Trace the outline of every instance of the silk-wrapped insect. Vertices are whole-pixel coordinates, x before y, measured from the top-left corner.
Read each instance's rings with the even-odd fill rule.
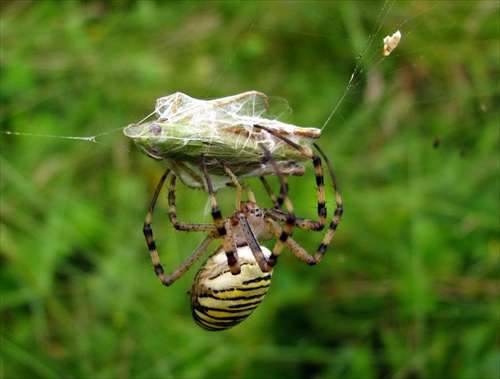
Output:
[[[156,121],[128,125],[124,130],[124,134],[133,140],[143,153],[156,160],[162,160],[171,171],[187,186],[207,190],[200,164],[200,158],[203,154],[215,192],[230,182],[220,163],[222,161],[226,162],[238,178],[244,178],[274,175],[276,171],[263,155],[263,148],[268,150],[283,174],[299,176],[304,174],[303,162],[308,159],[313,142],[320,137],[321,129],[300,127],[264,117],[268,104],[266,95],[255,90],[236,95],[212,100],[200,100],[192,98],[180,92],[158,99],[155,107]],[[254,126],[257,125],[267,128],[301,146],[304,150],[297,150],[274,135]]]

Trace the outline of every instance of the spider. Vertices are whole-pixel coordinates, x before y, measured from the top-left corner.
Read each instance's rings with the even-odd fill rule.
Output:
[[[219,162],[236,189],[236,210],[232,216],[222,218],[208,172],[204,155],[201,156],[201,166],[204,173],[210,199],[214,223],[195,224],[177,221],[175,199],[175,188],[177,176],[171,175],[168,198],[169,204],[169,218],[175,229],[183,231],[194,231],[208,233],[194,251],[181,265],[167,276],[160,262],[150,223],[157,199],[167,177],[171,172],[168,168],[161,178],[153,197],[145,222],[143,230],[158,279],[165,285],[169,286],[186,272],[206,251],[215,239],[221,239],[221,243],[201,267],[195,277],[193,286],[190,292],[192,314],[199,325],[208,330],[221,330],[229,328],[243,321],[262,301],[270,284],[272,271],[282,250],[285,245],[300,259],[310,265],[315,265],[322,259],[340,221],[343,209],[336,178],[331,165],[323,151],[315,144],[314,145],[325,161],[334,187],[337,207],[329,226],[314,257],[290,237],[293,227],[309,230],[319,231],[323,229],[326,223],[326,209],[321,158],[308,149],[305,149],[276,132],[265,127],[254,125],[281,139],[308,156],[313,162],[316,178],[318,206],[318,221],[301,218],[295,216],[286,181],[269,151],[264,147],[264,160],[272,164],[279,179],[281,188],[279,196],[275,197],[265,179],[261,179],[274,204],[274,208],[263,209],[257,203],[254,195],[250,188],[241,184],[228,165],[224,161]],[[272,251],[260,245],[259,240],[267,240],[274,236],[278,238]],[[247,192],[250,201],[241,201],[243,190]],[[284,202],[287,212],[280,210]]]

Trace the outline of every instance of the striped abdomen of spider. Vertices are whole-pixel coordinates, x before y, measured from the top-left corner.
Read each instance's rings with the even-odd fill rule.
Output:
[[[241,272],[237,275],[232,274],[227,264],[227,259],[223,249],[220,245],[214,254],[209,257],[199,270],[195,277],[193,286],[190,292],[191,296],[191,310],[196,323],[205,329],[214,331],[227,329],[240,323],[254,311],[264,298],[270,285],[272,272],[262,273],[249,247],[245,246],[238,248],[238,257],[240,261]],[[267,258],[271,254],[270,250],[262,246],[263,253]]]
[[[276,258],[268,248],[261,246],[258,241],[270,239],[273,235],[280,236],[282,232],[280,226],[271,220],[264,209],[261,209],[257,203],[253,201],[240,202],[239,209],[232,216],[224,219],[224,227],[234,256],[229,261],[223,244],[217,247],[215,252],[206,260],[196,274],[190,293],[192,314],[197,324],[206,329],[213,331],[227,329],[240,323],[252,313],[264,298],[271,283],[272,270],[276,263]],[[211,239],[220,238],[219,231],[214,231],[206,238]],[[171,211],[175,200],[171,191]],[[249,196],[254,198],[253,193]]]
[[[240,210],[235,212],[232,217],[225,218],[224,223],[235,259],[236,265],[228,264],[228,258],[222,244],[215,251],[203,264],[196,275],[190,292],[191,298],[191,310],[194,318],[198,325],[208,330],[214,331],[227,329],[240,323],[254,311],[264,298],[270,285],[272,274],[277,258],[269,249],[259,244],[259,240],[268,240],[274,236],[281,237],[283,232],[280,226],[272,219],[271,210],[263,209],[254,201],[240,202]],[[286,245],[303,260],[310,264],[315,264],[314,258],[307,253],[288,236]],[[250,197],[254,197],[250,191]]]

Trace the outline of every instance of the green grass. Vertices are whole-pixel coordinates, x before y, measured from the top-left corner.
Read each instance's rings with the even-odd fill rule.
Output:
[[[499,378],[499,368],[499,93],[498,76],[499,52],[498,3],[493,1],[449,2],[241,2],[86,2],[15,1],[1,3],[1,131],[87,137],[105,132],[97,144],[82,141],[1,134],[1,377],[8,378],[153,378]],[[286,119],[296,125],[321,127],[343,93],[364,46],[358,77],[323,133],[320,144],[327,151],[338,176],[346,211],[325,259],[317,267],[308,267],[286,251],[278,265],[268,297],[248,320],[227,332],[209,333],[196,326],[191,317],[187,294],[195,269],[170,288],[162,287],[154,274],[141,229],[148,205],[164,167],[141,154],[122,134],[121,128],[151,113],[156,98],[180,91],[197,98],[218,98],[253,89],[289,100],[294,115]],[[164,266],[171,271],[192,251],[202,236],[175,232],[168,222],[166,198],[162,196],[153,224]],[[178,186],[179,218],[191,222],[210,221],[205,193]],[[290,179],[291,194],[299,215],[314,216],[315,184],[311,169],[306,177]],[[381,39],[401,28],[403,40],[389,58],[381,61]],[[312,252],[321,239],[321,233],[293,234]],[[232,213],[234,193],[224,189],[218,197],[225,215]],[[257,181],[248,181],[264,206],[271,206]],[[333,214],[333,192],[328,188],[329,213]],[[373,44],[366,43],[371,33],[376,33]]]

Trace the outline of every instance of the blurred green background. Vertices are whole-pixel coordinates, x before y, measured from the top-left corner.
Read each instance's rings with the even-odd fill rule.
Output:
[[[84,141],[1,134],[1,378],[216,378],[499,378],[499,77],[499,6],[497,1],[443,2],[297,2],[1,1],[1,131],[87,137],[103,133],[96,144]],[[156,279],[141,229],[152,194],[164,167],[143,155],[122,135],[121,128],[150,114],[158,97],[181,91],[197,98],[218,98],[252,89],[287,100],[293,112],[283,119],[296,125],[322,127],[332,110],[341,102],[319,140],[336,170],[346,212],[325,258],[317,267],[308,267],[289,252],[283,254],[267,298],[248,320],[231,330],[216,333],[203,331],[191,319],[188,295],[195,268],[168,289]],[[163,195],[152,222],[164,267],[171,271],[192,251],[203,235],[175,232],[168,221],[167,201]],[[192,222],[210,221],[206,193],[178,186],[178,218]],[[315,180],[310,168],[306,177],[290,179],[290,192],[299,216],[315,217]],[[381,39],[401,29],[403,40],[390,57],[381,59]],[[294,236],[313,253],[323,234],[297,231]],[[226,216],[234,210],[234,193],[228,188],[217,195]],[[257,180],[248,180],[263,206],[272,206]],[[329,184],[328,195],[329,215],[333,214],[334,198]]]

